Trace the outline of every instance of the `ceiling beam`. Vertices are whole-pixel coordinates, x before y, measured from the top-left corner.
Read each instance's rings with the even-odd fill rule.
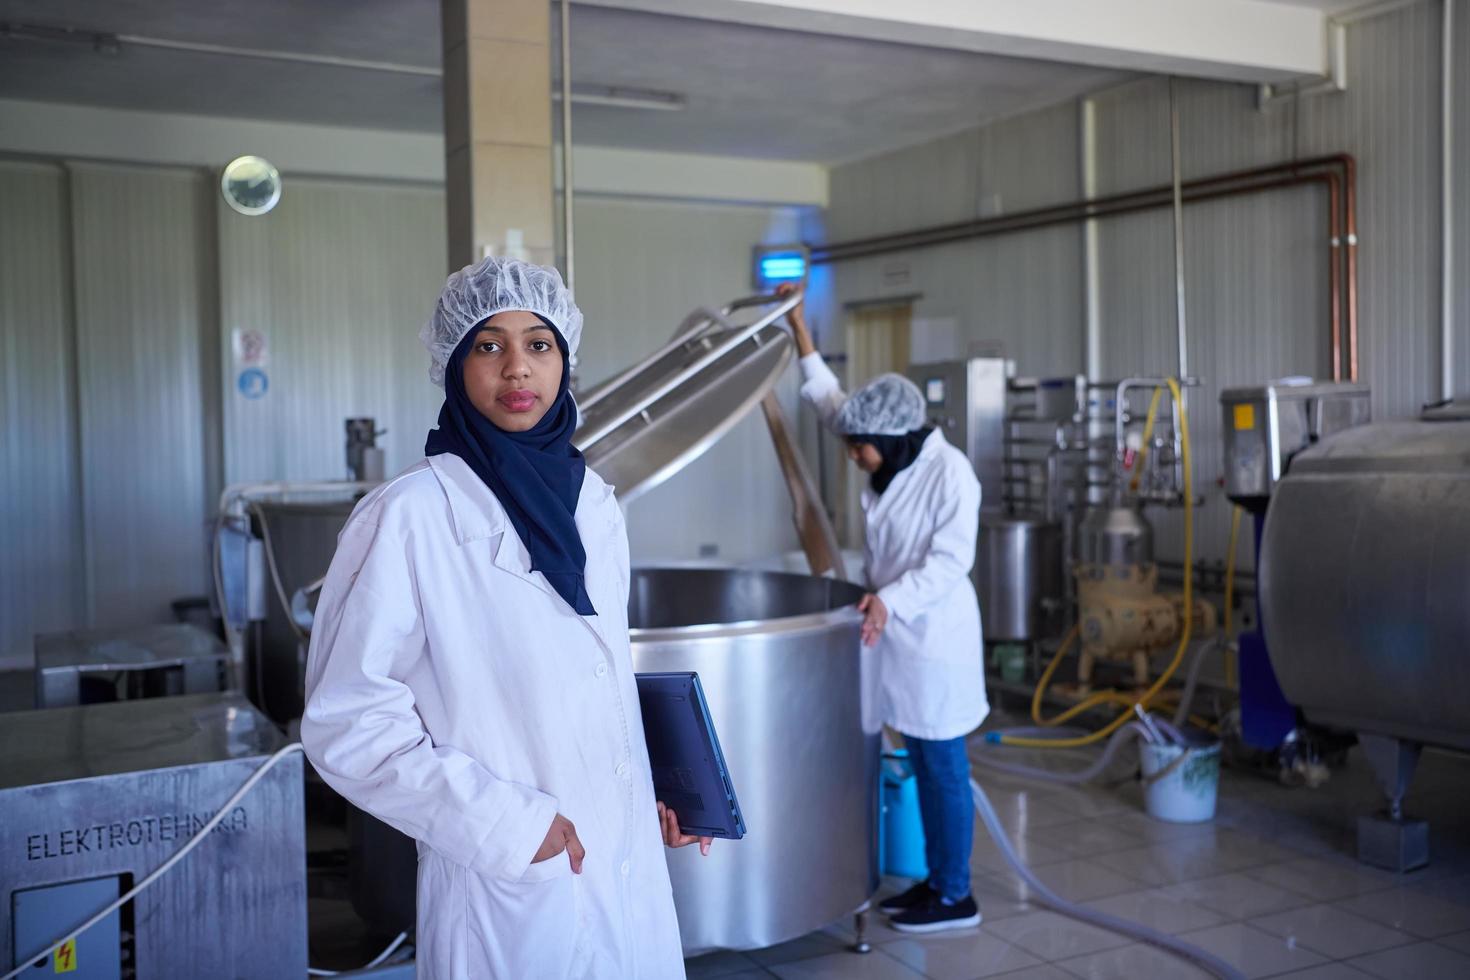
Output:
[[[241,152],[263,155],[280,169],[287,182],[297,175],[398,180],[442,184],[445,167],[444,141],[439,135],[141,111],[0,98],[0,154],[55,160],[98,160],[123,163],[219,168]],[[827,169],[813,163],[576,146],[573,186],[577,195],[723,204],[808,207],[827,205]]]
[[[1311,7],[1254,0],[892,0],[577,0],[578,4],[687,17],[763,27],[1089,65],[1098,67],[1267,84],[1325,74],[1328,67],[1327,14]]]

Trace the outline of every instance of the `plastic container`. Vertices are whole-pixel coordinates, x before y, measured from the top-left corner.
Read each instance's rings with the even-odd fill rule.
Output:
[[[928,879],[929,873],[918,793],[917,780],[908,761],[908,752],[901,748],[883,755],[880,832],[880,873],[922,881]]]
[[[1162,745],[1140,742],[1140,759],[1144,784],[1145,808],[1150,816],[1163,821],[1178,823],[1198,823],[1213,819],[1217,801],[1221,749],[1218,741],[1185,747],[1177,745]]]
[[[1020,644],[1002,643],[996,645],[993,651],[993,662],[1001,674],[1002,680],[1008,683],[1019,683],[1025,680],[1027,646]]]

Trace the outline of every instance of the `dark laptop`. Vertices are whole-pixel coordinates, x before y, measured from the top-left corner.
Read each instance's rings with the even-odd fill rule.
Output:
[[[739,840],[747,832],[697,673],[681,673],[644,673],[636,675],[642,715],[657,800],[674,811],[684,834]]]

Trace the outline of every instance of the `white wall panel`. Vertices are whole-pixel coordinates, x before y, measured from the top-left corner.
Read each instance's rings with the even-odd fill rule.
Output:
[[[344,419],[370,416],[389,432],[380,439],[390,475],[421,459],[425,436],[436,420],[443,393],[427,380],[427,358],[417,334],[431,313],[446,274],[443,191],[411,186],[298,179],[289,182],[278,208],[261,217],[243,217],[219,203],[225,468],[227,481],[340,479],[346,475]],[[235,330],[261,330],[269,340],[268,389],[255,400],[241,394],[231,338]]]
[[[98,626],[133,625],[170,620],[169,600],[206,591],[207,452],[202,337],[215,327],[210,288],[212,250],[208,217],[210,181],[198,172],[79,165],[71,168],[71,206],[75,252],[77,383],[91,619]]]
[[[66,178],[60,166],[0,162],[0,666],[28,663],[33,633],[66,629],[85,614],[80,485],[78,476],[68,244]]]

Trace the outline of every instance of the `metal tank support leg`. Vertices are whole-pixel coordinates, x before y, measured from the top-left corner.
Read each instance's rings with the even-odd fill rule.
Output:
[[[871,903],[865,903],[855,914],[855,939],[850,948],[852,952],[860,954],[869,954],[873,948],[867,938],[867,931],[871,907]]]
[[[1387,808],[1380,813],[1359,816],[1357,838],[1358,858],[1363,863],[1401,873],[1427,865],[1429,860],[1428,823],[1421,820],[1405,819],[1401,805],[1414,774],[1422,748],[1422,744],[1384,736],[1360,734],[1359,740],[1387,801]]]

